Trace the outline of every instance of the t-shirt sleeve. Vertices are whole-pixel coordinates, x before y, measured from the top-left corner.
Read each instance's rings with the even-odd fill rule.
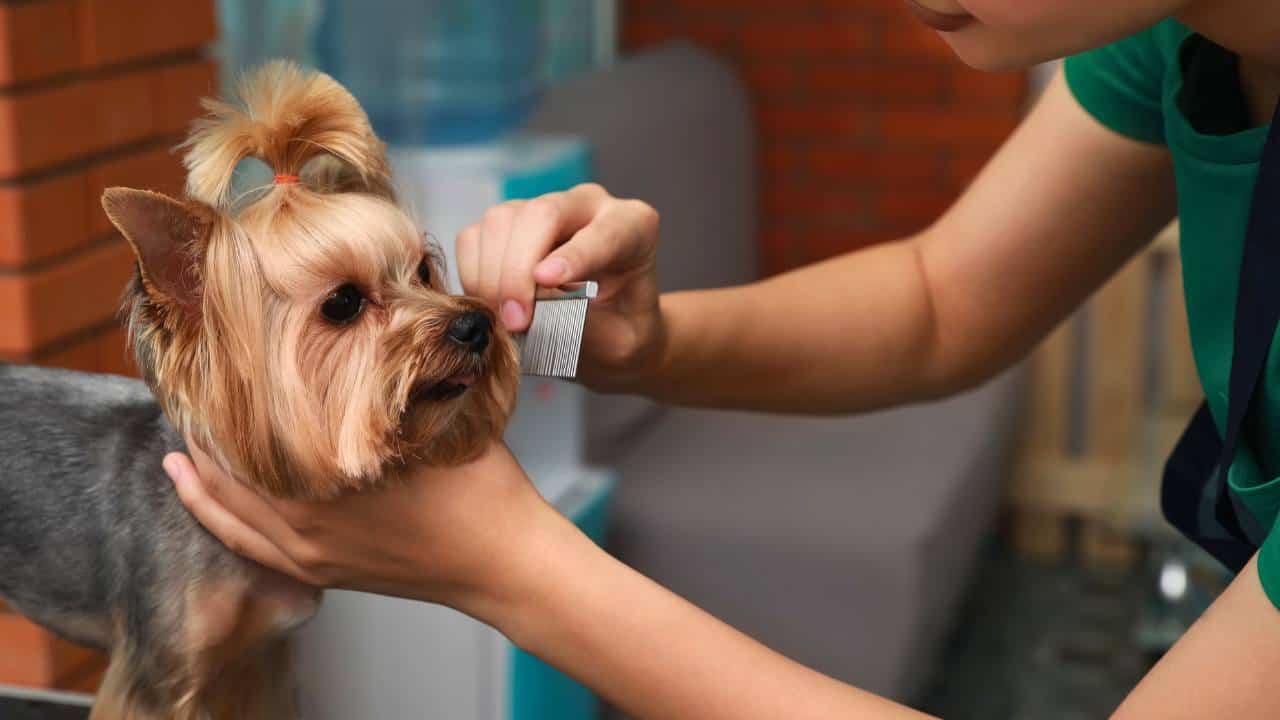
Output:
[[[1118,133],[1143,142],[1161,144],[1165,143],[1162,99],[1167,62],[1161,36],[1169,30],[1159,25],[1142,33],[1103,47],[1067,58],[1063,66],[1068,85],[1078,102],[1099,122]]]

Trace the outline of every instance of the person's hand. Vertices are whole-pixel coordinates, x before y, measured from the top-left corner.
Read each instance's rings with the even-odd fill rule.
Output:
[[[527,560],[541,538],[555,535],[566,522],[539,495],[506,447],[496,443],[474,463],[452,468],[419,468],[403,481],[392,481],[382,488],[315,503],[272,498],[259,493],[219,469],[210,458],[187,441],[195,462],[179,452],[167,455],[164,464],[184,504],[200,522],[233,551],[313,586],[354,589],[445,604],[492,623],[515,583],[529,576]]]
[[[590,184],[524,201],[511,201],[489,209],[482,220],[465,228],[457,237],[457,264],[464,291],[491,303],[510,332],[522,332],[528,328],[536,287],[554,287],[570,282],[592,280],[599,283],[599,295],[588,312],[578,378],[594,389],[625,391],[657,370],[665,345],[665,333],[659,308],[656,267],[659,220],[655,209],[640,201],[616,199],[598,185]]]

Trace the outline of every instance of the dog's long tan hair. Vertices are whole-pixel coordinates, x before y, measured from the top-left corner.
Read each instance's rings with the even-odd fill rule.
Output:
[[[188,149],[184,163],[188,171],[187,191],[190,197],[220,208],[230,204],[233,175],[242,160],[251,157],[264,161],[276,174],[299,177],[305,187],[328,192],[363,192],[393,201],[393,190],[383,142],[376,136],[363,109],[344,87],[322,72],[307,72],[289,61],[273,61],[241,80],[236,103],[211,98],[201,101],[208,114],[193,123],[191,135],[182,147]]]
[[[417,460],[447,464],[469,458],[501,431],[513,402],[516,362],[512,345],[502,332],[479,368],[454,352],[444,338],[449,321],[465,310],[489,311],[476,301],[445,295],[438,266],[426,287],[419,278],[425,250],[416,227],[395,201],[384,148],[355,99],[332,78],[277,61],[244,79],[238,103],[212,101],[185,144],[189,202],[155,210],[164,199],[106,195],[104,205],[139,253],[139,286],[127,301],[133,345],[141,367],[170,418],[226,466],[275,494],[325,497],[378,480],[392,464]],[[346,328],[324,322],[316,308],[342,283],[360,287],[368,301],[362,318]],[[284,179],[257,189],[258,197],[240,210],[232,189],[238,164],[255,157]],[[415,388],[477,369],[477,384],[458,402],[428,406],[415,402]],[[158,211],[171,217],[160,224],[179,240],[179,258],[150,247],[131,214],[153,217]]]

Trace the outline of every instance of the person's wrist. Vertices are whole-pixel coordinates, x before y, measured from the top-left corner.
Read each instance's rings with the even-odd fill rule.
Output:
[[[615,392],[656,397],[670,371],[671,361],[671,326],[668,294],[658,296],[655,309],[648,321],[649,327],[645,333],[647,340],[634,358],[625,375],[626,380],[615,388]]]
[[[652,388],[659,387],[663,384],[663,380],[670,375],[672,363],[672,311],[670,294],[661,294],[658,299],[658,305],[655,322],[653,346],[650,360],[643,374],[644,380],[652,395]]]
[[[604,552],[565,517],[550,508],[550,516],[541,518],[538,526],[516,542],[509,552],[501,572],[495,574],[483,592],[474,597],[470,614],[498,630],[519,648],[535,653],[558,624],[560,613],[571,613],[574,584],[594,574],[593,565]]]
[[[612,330],[605,348],[585,347],[583,361],[579,367],[579,382],[599,393],[614,394],[653,395],[660,386],[667,367],[670,344],[670,323],[661,296],[655,300],[653,308],[621,322],[627,329]]]
[[[406,501],[415,506],[407,511],[426,519],[439,514],[446,529],[463,522],[469,529],[436,531],[424,523],[420,536],[406,542],[414,550],[404,560],[401,591],[388,593],[447,606],[496,627],[505,618],[513,597],[517,597],[528,573],[527,566],[537,558],[531,558],[527,546],[544,544],[540,539],[564,519],[546,503],[505,444],[497,440],[474,461],[458,467],[446,469],[424,466],[415,468],[409,482],[420,489]],[[476,516],[483,515],[483,523],[475,524]]]
[[[672,293],[659,295],[656,310],[651,321],[648,346],[637,360],[626,387],[620,391],[630,394],[641,395],[660,400],[662,391],[674,370],[673,315],[675,311]]]

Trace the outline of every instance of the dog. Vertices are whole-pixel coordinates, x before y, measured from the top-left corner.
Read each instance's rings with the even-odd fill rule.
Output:
[[[17,365],[0,365],[0,594],[19,612],[71,641],[109,651],[110,661],[91,716],[93,720],[281,720],[296,716],[289,676],[289,634],[318,610],[319,591],[233,554],[184,509],[160,463],[189,437],[222,468],[259,491],[280,497],[326,499],[400,480],[415,466],[464,463],[502,433],[514,403],[518,367],[513,343],[481,300],[447,295],[440,265],[394,194],[384,148],[356,100],[332,78],[277,60],[243,79],[239,103],[208,100],[184,145],[188,197],[174,198],[144,190],[111,187],[103,195],[104,210],[137,255],[136,272],[123,300],[132,351],[146,384],[131,379]],[[235,194],[237,170],[250,157],[268,165],[275,178],[247,196]]]

